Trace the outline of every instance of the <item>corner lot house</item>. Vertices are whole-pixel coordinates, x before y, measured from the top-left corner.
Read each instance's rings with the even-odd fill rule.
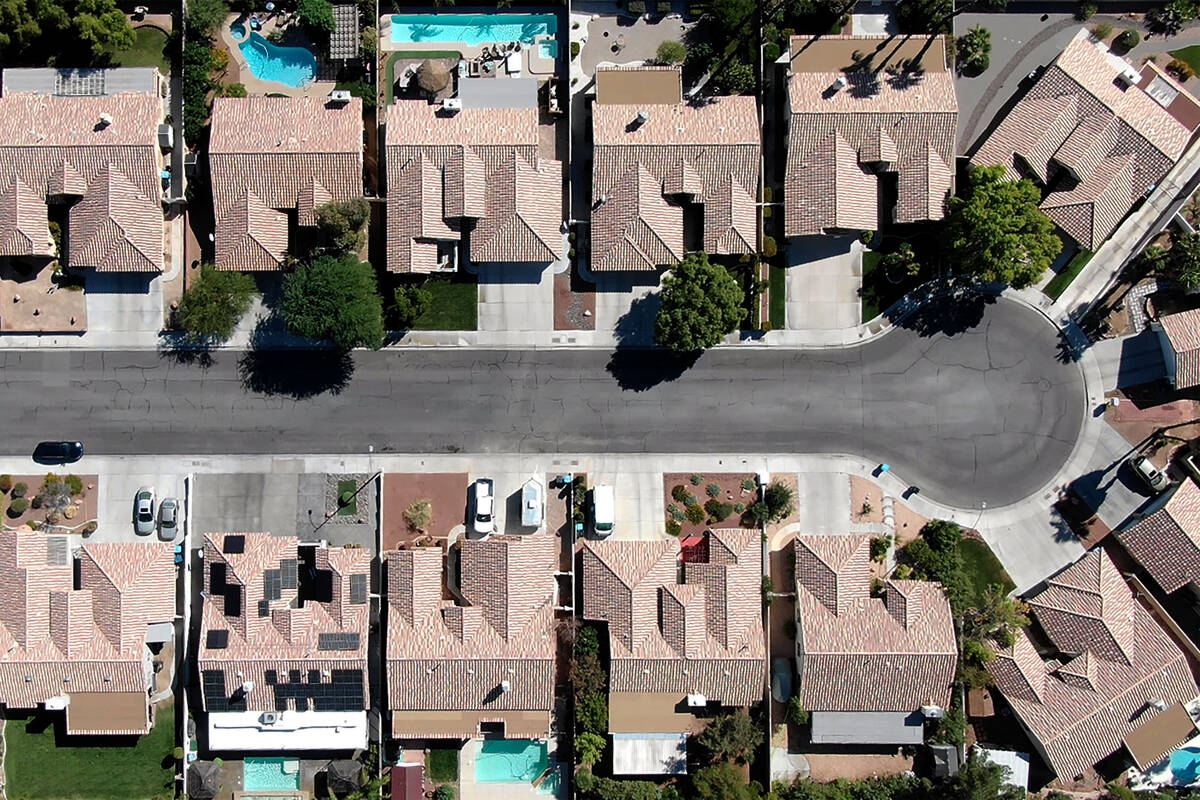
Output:
[[[842,231],[877,230],[884,221],[906,223],[941,219],[954,186],[955,145],[958,110],[952,74],[946,67],[945,40],[911,39],[898,46],[890,36],[836,36],[792,37],[787,93],[789,120],[787,162],[785,176],[785,235],[790,237]],[[909,62],[920,57],[920,70],[911,69]]]
[[[472,739],[490,734],[510,739],[548,739],[554,698],[555,668],[554,598],[558,540],[551,534],[524,536],[490,536],[485,539],[459,541],[457,583],[444,581],[445,559],[439,547],[422,547],[385,553],[388,583],[387,630],[387,689],[393,737],[401,740]],[[443,599],[445,589],[453,599]]]
[[[1118,539],[1125,549],[1150,576],[1164,593],[1169,594],[1185,589],[1194,597],[1200,597],[1200,518],[1200,489],[1192,479],[1185,479],[1161,508],[1119,533]]]
[[[592,109],[593,159],[590,268],[596,272],[651,271],[679,263],[687,251],[704,250],[711,254],[732,255],[757,251],[757,214],[755,206],[760,164],[760,130],[753,96],[712,97],[684,103],[681,95],[679,67],[602,68],[596,72],[597,91]]]
[[[871,595],[870,539],[864,535],[802,535],[795,538],[797,695],[811,715],[812,741],[818,744],[922,744],[926,716],[939,716],[949,705],[957,661],[957,647],[949,602],[938,583],[906,580],[885,580],[882,599]]]
[[[746,707],[763,697],[765,681],[765,646],[761,618],[762,546],[759,531],[728,529],[710,531],[700,545],[684,551],[676,538],[654,541],[586,541],[581,551],[584,619],[607,623],[611,659],[609,690],[609,728],[613,738],[613,772],[619,774],[662,774],[686,772],[686,742],[688,734],[703,728],[693,711]]]
[[[363,195],[363,129],[361,100],[337,101],[324,97],[256,97],[214,99],[209,152],[216,236],[214,266],[219,269],[250,271],[281,270],[291,238],[316,225],[315,209],[328,202],[349,200]]]
[[[154,722],[149,696],[155,678],[149,644],[171,640],[175,613],[175,572],[171,545],[164,543],[84,543],[76,559],[71,553],[73,537],[48,535],[24,529],[0,531],[0,673],[0,701],[7,710],[41,709],[65,712],[65,732],[74,735],[140,735],[149,732]]]
[[[295,537],[255,533],[209,533],[204,539],[204,593],[198,655],[209,748],[216,751],[351,750],[366,748],[368,695],[367,656],[369,621],[368,600],[370,553],[362,549],[300,545]]]
[[[164,101],[157,91],[128,91],[96,96],[77,96],[17,91],[0,96],[0,256],[48,260],[59,257],[65,265],[109,272],[161,273],[169,258],[170,246],[163,211],[165,161],[158,143],[158,129],[164,118]],[[59,226],[63,253],[57,251],[49,223]]]
[[[1049,580],[1046,588],[1028,600],[1037,623],[1058,654],[1047,661],[1036,649],[1027,632],[1020,632],[1013,647],[999,654],[988,667],[997,685],[1041,756],[1060,779],[1073,779],[1133,740],[1142,739],[1141,733],[1176,703],[1187,703],[1199,694],[1184,654],[1139,602],[1107,554],[1097,548]],[[1160,752],[1141,755],[1150,764],[1180,744],[1180,740],[1158,742]]]
[[[562,211],[562,163],[540,156],[537,108],[445,108],[422,101],[400,100],[388,108],[386,120],[387,228],[387,269],[393,273],[426,273],[457,270],[460,262],[549,263],[563,256]]]
[[[1083,28],[984,142],[971,159],[972,165],[1003,165],[1012,179],[1028,177],[1048,192],[1040,206],[1061,230],[1082,247],[1094,251],[1118,225],[1135,202],[1163,178],[1182,154],[1200,122],[1200,103],[1151,61],[1138,68],[1091,39],[1088,31]]]
[[[1200,385],[1200,308],[1188,311],[1166,315],[1151,323],[1151,327],[1157,332],[1167,370],[1167,377],[1176,389],[1185,389]]]

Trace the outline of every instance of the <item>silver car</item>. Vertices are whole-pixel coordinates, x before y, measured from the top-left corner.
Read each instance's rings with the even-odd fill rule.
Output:
[[[165,498],[159,505],[158,515],[159,519],[159,538],[164,541],[173,541],[178,531],[178,501],[174,498]]]
[[[140,487],[135,496],[134,512],[133,519],[136,533],[140,535],[149,535],[155,530],[155,495],[153,487]]]

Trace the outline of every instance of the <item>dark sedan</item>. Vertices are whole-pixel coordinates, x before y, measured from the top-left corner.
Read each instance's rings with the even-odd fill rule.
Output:
[[[34,461],[41,464],[68,464],[79,460],[84,455],[84,449],[82,443],[63,441],[61,442],[42,442],[37,445],[32,456]]]

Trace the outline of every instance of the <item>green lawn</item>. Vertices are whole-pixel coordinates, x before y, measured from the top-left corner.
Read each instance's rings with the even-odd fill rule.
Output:
[[[1041,291],[1052,300],[1056,300],[1085,267],[1089,262],[1093,255],[1091,251],[1081,249],[1060,272],[1053,277]]]
[[[157,67],[164,75],[170,72],[170,62],[164,51],[167,45],[168,38],[166,33],[156,27],[139,27],[134,30],[135,41],[132,47],[126,50],[110,51],[113,66],[134,67]]]
[[[771,264],[769,268],[769,318],[773,329],[783,329],[786,325],[786,273],[783,267]]]
[[[412,330],[442,330],[451,331],[468,330],[473,331],[477,329],[478,287],[473,276],[465,275],[452,278],[431,277],[423,285],[433,296],[432,303],[428,311],[417,319]]]
[[[147,800],[173,797],[175,729],[173,705],[158,711],[155,727],[131,747],[108,743],[111,737],[87,737],[101,739],[99,746],[78,745],[71,741],[59,748],[55,743],[55,724],[47,725],[48,719],[55,719],[57,726],[64,725],[61,714],[9,720],[5,728],[7,793],[10,798],[25,800]],[[28,732],[27,727],[41,732]]]
[[[346,492],[354,493],[358,487],[356,481],[352,480],[339,480],[337,487],[338,506],[336,514],[341,515],[352,515],[357,513],[357,496],[352,496],[349,503],[342,505],[341,500],[342,495]]]
[[[390,105],[394,100],[394,89],[396,77],[394,73],[394,65],[401,60],[447,58],[462,59],[462,54],[458,51],[448,51],[395,51],[388,58],[385,65],[385,84],[384,88],[385,104]]]
[[[981,597],[984,591],[989,585],[998,584],[1003,586],[1005,594],[1016,586],[986,543],[978,539],[964,538],[960,544],[960,552],[963,562],[963,570],[976,598]]]
[[[864,250],[862,256],[862,282],[861,305],[861,322],[868,322],[878,316],[884,310],[879,307],[880,298],[873,287],[874,281],[878,278],[875,274],[883,255],[875,250]]]
[[[433,748],[426,754],[426,772],[433,783],[458,782],[459,750],[450,748]]]
[[[1200,73],[1200,45],[1192,45],[1174,51],[1170,51],[1170,55],[1187,63],[1195,72]]]

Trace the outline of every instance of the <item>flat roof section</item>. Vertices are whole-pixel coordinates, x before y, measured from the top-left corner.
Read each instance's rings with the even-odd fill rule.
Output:
[[[681,76],[678,68],[660,68],[601,68],[596,71],[596,102],[602,104],[664,104],[677,105],[682,102]]]
[[[148,695],[144,692],[79,692],[69,694],[70,701],[66,710],[66,729],[68,734],[77,735],[100,734],[143,734],[150,730],[148,707]]]
[[[926,72],[946,72],[945,38],[940,35],[931,41],[923,37],[913,37],[899,40],[886,36],[857,37],[849,36],[830,36],[812,37],[796,36],[791,39],[791,72],[796,73],[829,73],[842,71],[855,66],[857,52],[860,57],[875,53],[871,64],[874,69],[880,70],[908,59],[920,58]]]
[[[640,734],[613,734],[613,773],[617,775],[664,775],[687,774],[687,733],[645,733]]]
[[[920,744],[924,742],[924,717],[920,711],[908,712],[812,712],[811,742],[819,744]]]
[[[350,750],[366,749],[367,743],[367,712],[281,711],[269,712],[254,710],[241,712],[217,712],[208,714],[208,728],[209,748],[215,751],[253,751]],[[274,715],[275,722],[266,722],[268,712]]]
[[[612,734],[655,732],[689,732],[695,724],[695,718],[692,714],[675,710],[686,700],[682,694],[665,693],[612,692],[609,697],[609,729]]]
[[[492,109],[511,108],[521,108],[536,109],[538,105],[537,97],[538,81],[534,78],[463,78],[459,80],[458,95],[464,108]]]
[[[1179,745],[1196,734],[1197,728],[1182,703],[1176,702],[1164,711],[1155,715],[1132,730],[1123,738],[1123,743],[1139,768],[1143,770],[1160,760]]]
[[[394,710],[392,714],[392,737],[400,739],[455,738],[472,738],[478,736],[481,723],[503,721],[505,738],[547,738],[549,727],[549,713],[544,711],[428,711]]]

